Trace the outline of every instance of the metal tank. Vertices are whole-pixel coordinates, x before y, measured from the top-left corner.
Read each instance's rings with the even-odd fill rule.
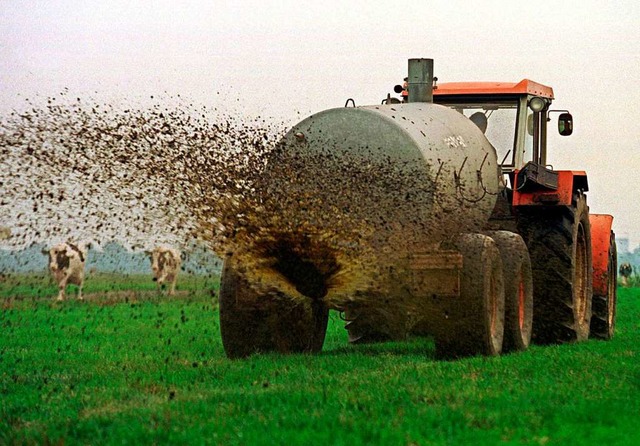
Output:
[[[307,181],[310,189],[326,198],[327,203],[347,196],[351,214],[355,213],[372,224],[375,231],[392,231],[396,228],[411,232],[435,244],[453,232],[475,232],[486,222],[494,207],[499,184],[499,170],[495,150],[475,124],[456,111],[436,104],[417,102],[413,103],[330,109],[307,118],[290,130],[283,140],[287,160],[281,158],[277,162],[287,162],[296,165],[299,184]],[[362,183],[352,184],[347,175],[356,175]],[[305,180],[299,177],[309,175]]]

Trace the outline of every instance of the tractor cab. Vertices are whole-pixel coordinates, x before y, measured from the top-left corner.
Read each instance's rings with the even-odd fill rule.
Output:
[[[553,99],[553,89],[526,79],[518,83],[485,82],[446,83],[437,85],[433,91],[433,102],[452,108],[463,114],[475,123],[485,134],[490,143],[495,147],[503,173],[507,174],[520,169],[529,162],[542,166],[546,166],[546,145],[547,125],[550,113],[557,111],[548,109]],[[561,135],[571,135],[573,126],[572,116],[564,110],[558,117],[558,130]]]

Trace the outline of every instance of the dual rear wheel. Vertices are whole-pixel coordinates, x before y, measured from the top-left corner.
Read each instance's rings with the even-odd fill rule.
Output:
[[[436,355],[440,358],[455,358],[474,355],[496,356],[502,352],[519,351],[527,348],[530,342],[533,310],[531,268],[527,248],[519,235],[505,231],[496,231],[486,234],[465,234],[456,239],[456,249],[463,255],[463,268],[461,272],[460,295],[459,300],[449,303],[444,309],[439,322],[435,326]]]

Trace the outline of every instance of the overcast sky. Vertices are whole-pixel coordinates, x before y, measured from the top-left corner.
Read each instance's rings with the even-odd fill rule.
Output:
[[[441,81],[486,80],[517,81],[526,78],[554,87],[556,108],[569,109],[574,115],[575,131],[572,137],[550,136],[550,161],[556,169],[586,170],[589,176],[591,212],[614,214],[617,237],[629,237],[634,245],[640,243],[640,155],[640,4],[636,1],[476,1],[437,0],[408,2],[386,1],[188,1],[0,1],[0,112],[23,105],[25,97],[54,95],[66,87],[76,94],[140,101],[154,93],[180,94],[208,105],[222,106],[236,112],[272,116],[292,123],[310,112],[344,105],[346,98],[353,97],[358,105],[379,103],[406,74],[408,57],[435,58],[435,73]]]

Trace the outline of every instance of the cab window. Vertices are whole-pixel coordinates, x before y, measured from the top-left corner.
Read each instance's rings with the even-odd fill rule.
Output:
[[[474,101],[446,102],[441,104],[454,109],[463,114],[476,124],[484,133],[488,140],[497,151],[498,162],[504,167],[510,167],[514,165],[514,152],[518,111],[518,100],[511,100],[498,101]]]

